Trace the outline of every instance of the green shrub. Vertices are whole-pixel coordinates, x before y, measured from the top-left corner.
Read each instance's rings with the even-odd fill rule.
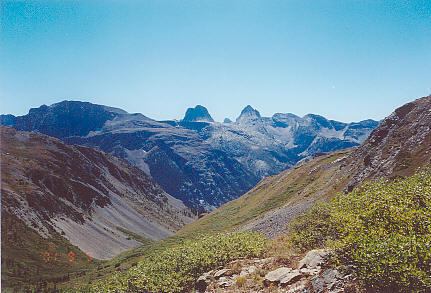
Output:
[[[394,181],[380,181],[368,183],[348,194],[340,194],[330,204],[317,207],[297,220],[292,227],[292,240],[295,244],[303,241],[299,248],[307,248],[325,245],[333,249],[339,262],[354,265],[357,277],[364,289],[371,292],[428,292],[431,288],[431,169],[427,168],[406,179]],[[326,220],[327,226],[323,225]]]
[[[112,276],[109,280],[98,283],[92,287],[92,292],[180,292],[187,291],[201,274],[239,258],[256,257],[262,254],[265,248],[265,237],[255,232],[245,232],[223,233],[210,236],[205,236],[193,241],[187,241],[180,245],[152,255],[135,267],[130,268],[126,273],[118,273]]]
[[[318,203],[306,213],[300,215],[290,223],[290,228],[291,234],[289,238],[289,241],[291,245],[302,252],[306,251],[313,248],[318,248],[326,246],[328,240],[334,240],[340,238],[341,229],[338,223],[332,223],[333,219],[331,215],[332,211],[332,203]]]

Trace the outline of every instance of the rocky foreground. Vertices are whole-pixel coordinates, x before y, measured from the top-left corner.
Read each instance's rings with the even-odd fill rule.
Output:
[[[295,257],[287,261],[274,258],[247,260],[239,260],[232,262],[226,266],[218,269],[207,272],[200,276],[195,285],[196,292],[276,292],[303,293],[318,293],[359,292],[356,288],[355,281],[348,267],[336,267],[331,264],[330,252],[326,250],[321,249],[309,251],[303,258],[299,257]]]

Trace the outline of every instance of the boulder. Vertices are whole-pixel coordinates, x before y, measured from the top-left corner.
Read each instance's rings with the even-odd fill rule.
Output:
[[[218,286],[223,288],[228,287],[229,287],[235,284],[235,281],[229,278],[225,277],[220,277],[219,281],[218,282]]]
[[[310,293],[310,289],[304,284],[300,284],[296,286],[294,285],[288,289],[285,293]]]
[[[198,278],[195,284],[195,288],[197,292],[204,292],[210,283],[211,281],[211,273],[207,272],[209,273],[205,273]]]
[[[219,278],[223,276],[232,275],[233,272],[229,269],[223,269],[216,271],[214,274],[214,278],[218,279]]]
[[[324,262],[329,257],[330,253],[328,250],[323,249],[319,249],[317,250],[313,250],[309,251],[303,259],[299,262],[298,267],[299,269],[306,268],[315,269],[319,269]]]
[[[304,268],[300,269],[300,272],[306,275],[315,275],[319,273],[321,271],[320,268],[311,269],[307,268]]]
[[[266,274],[266,275],[264,278],[265,282],[273,283],[274,282],[278,282],[282,279],[289,273],[293,270],[290,268],[284,267],[280,267],[282,268],[277,269]]]
[[[261,265],[273,262],[274,260],[273,256],[268,258],[255,260],[254,263],[260,265]]]
[[[245,269],[251,274],[255,272],[257,268],[255,267],[257,266],[251,266]]]
[[[315,293],[323,293],[324,291],[324,280],[318,275],[310,279],[310,283],[314,290],[312,291]]]
[[[324,271],[321,275],[317,275],[310,279],[310,283],[315,293],[323,293],[325,286],[328,293],[342,292],[344,285],[348,282],[340,272],[336,269],[331,268]]]
[[[301,279],[303,276],[303,274],[298,270],[293,270],[285,275],[281,280],[280,278],[280,285],[285,286],[285,285],[289,285],[294,283]]]
[[[338,270],[334,269],[326,269],[321,275],[328,290],[334,290],[339,287],[343,285],[343,276]]]

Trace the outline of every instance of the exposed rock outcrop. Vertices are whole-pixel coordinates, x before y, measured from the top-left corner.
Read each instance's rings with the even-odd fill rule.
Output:
[[[310,292],[321,293],[358,292],[357,286],[353,277],[347,269],[343,267],[333,267],[330,263],[330,252],[327,250],[313,250],[308,252],[306,256],[300,260],[298,266],[287,266],[277,267],[279,265],[274,258],[259,260],[242,260],[236,261],[230,264],[225,268],[203,274],[196,283],[195,288],[198,292],[279,292],[300,293]],[[215,277],[218,272],[226,272],[230,271],[234,273],[221,277]]]
[[[193,108],[188,108],[186,112],[185,116],[182,121],[187,122],[197,122],[201,121],[208,122],[214,122],[213,118],[211,116],[206,108],[200,105],[198,105]]]
[[[341,174],[346,177],[350,178],[344,190],[346,192],[350,191],[354,188],[360,186],[364,181],[379,178],[385,178],[392,179],[401,176],[408,176],[413,174],[418,167],[431,163],[431,96],[427,96],[404,105],[396,110],[389,116],[383,120],[377,128],[373,131],[369,137],[351,156],[348,160],[349,164],[342,170]]]

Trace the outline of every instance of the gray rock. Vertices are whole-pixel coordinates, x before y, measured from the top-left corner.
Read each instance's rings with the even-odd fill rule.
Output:
[[[295,270],[288,273],[281,279],[280,280],[280,285],[282,285],[283,286],[292,284],[300,280],[303,276],[303,275],[299,270]]]
[[[335,269],[326,269],[322,274],[322,278],[326,281],[324,282],[328,284],[331,283],[334,281],[339,280],[343,278],[342,274],[337,270]]]
[[[334,291],[334,292],[338,291],[336,289],[342,288],[344,283],[343,278],[343,276],[338,270],[334,269],[326,269],[321,275],[321,277],[326,285],[326,288],[331,291],[330,292]]]
[[[313,269],[320,268],[320,267],[325,261],[329,256],[330,252],[327,250],[323,249],[319,249],[317,250],[313,250],[309,251],[305,257],[299,262],[298,267],[299,269],[304,268],[315,268]]]
[[[289,288],[285,293],[309,293],[310,291],[310,289],[306,286],[304,284],[300,284],[296,286],[296,284],[295,284]]]
[[[198,292],[202,292],[206,290],[207,286],[209,285],[211,281],[210,276],[211,278],[211,274],[209,273],[204,273],[204,274],[200,276],[197,280],[195,284],[195,288]]]
[[[226,277],[221,277],[218,282],[218,286],[225,288],[225,287],[229,287],[235,284],[234,280],[231,279]]]
[[[248,272],[251,274],[255,272],[257,268],[255,267],[257,266],[252,266],[248,267]]]
[[[223,269],[216,271],[214,274],[214,278],[216,278],[216,279],[223,276],[230,275],[231,275],[232,271],[229,269]]]
[[[257,264],[262,265],[260,264],[265,264],[273,262],[274,258],[272,257],[270,257],[268,258],[255,260],[254,263]]]
[[[331,268],[326,270],[320,275],[315,276],[310,279],[310,283],[312,286],[315,293],[320,293],[324,292],[324,288],[326,288],[326,292],[331,293],[344,292],[343,286],[350,281],[350,276],[345,276],[336,269]]]
[[[310,282],[314,290],[314,293],[322,293],[324,290],[324,280],[320,276],[316,276],[312,278],[311,277]]]
[[[289,273],[293,270],[291,268],[283,267],[278,269],[277,269],[266,274],[265,278],[263,279],[267,282],[278,282],[282,279]]]
[[[308,275],[315,275],[319,273],[320,272],[320,268],[311,269],[307,268],[302,268],[301,270],[300,268],[300,272],[303,274]]]

